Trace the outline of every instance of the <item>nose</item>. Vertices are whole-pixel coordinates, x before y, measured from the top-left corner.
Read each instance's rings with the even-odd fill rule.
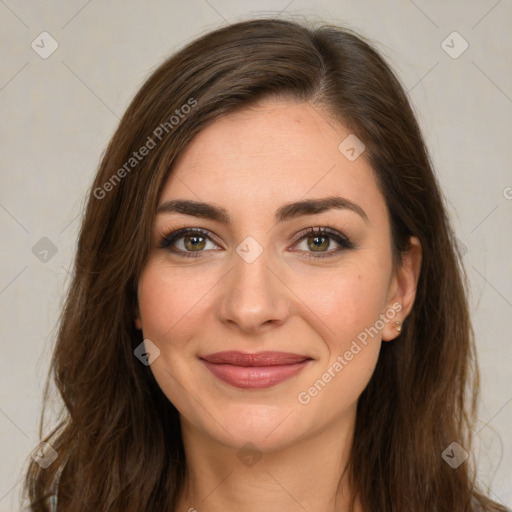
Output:
[[[222,281],[223,286],[219,303],[218,313],[222,322],[247,334],[255,334],[283,324],[289,314],[289,290],[283,281],[276,268],[278,265],[272,264],[268,255],[268,251],[264,250],[254,261],[249,262],[235,252],[233,258],[233,268]]]

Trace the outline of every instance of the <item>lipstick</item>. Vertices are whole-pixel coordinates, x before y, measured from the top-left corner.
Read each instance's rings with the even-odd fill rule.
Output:
[[[199,358],[215,377],[233,386],[244,389],[261,389],[270,387],[282,382],[296,375],[312,361],[310,357],[303,355],[285,352],[271,352],[247,353],[236,351],[226,351],[209,354]]]

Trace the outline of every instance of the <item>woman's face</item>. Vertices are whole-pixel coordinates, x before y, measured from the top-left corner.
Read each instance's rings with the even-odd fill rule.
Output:
[[[199,133],[182,154],[164,185],[154,223],[152,250],[138,284],[139,309],[136,324],[161,352],[149,366],[162,390],[179,411],[185,428],[235,448],[250,442],[261,450],[282,448],[327,429],[353,425],[357,400],[373,373],[382,341],[399,336],[393,322],[404,319],[414,301],[415,269],[406,265],[393,274],[390,229],[386,205],[363,151],[363,146],[350,132],[307,103],[265,102],[254,108],[220,118]],[[188,201],[182,207],[173,201]]]

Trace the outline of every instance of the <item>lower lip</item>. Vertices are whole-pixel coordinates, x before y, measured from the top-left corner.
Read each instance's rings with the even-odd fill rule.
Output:
[[[262,389],[274,386],[298,374],[311,360],[310,359],[297,363],[284,365],[266,366],[252,366],[247,367],[228,364],[217,364],[202,360],[206,367],[219,379],[233,386],[244,389]]]

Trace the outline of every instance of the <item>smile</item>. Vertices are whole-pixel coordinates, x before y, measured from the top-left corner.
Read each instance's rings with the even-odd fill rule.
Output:
[[[207,355],[200,358],[203,363],[215,377],[233,386],[244,389],[261,389],[271,387],[291,378],[307,366],[312,359],[307,356],[282,352],[263,352],[254,354],[231,351]]]

